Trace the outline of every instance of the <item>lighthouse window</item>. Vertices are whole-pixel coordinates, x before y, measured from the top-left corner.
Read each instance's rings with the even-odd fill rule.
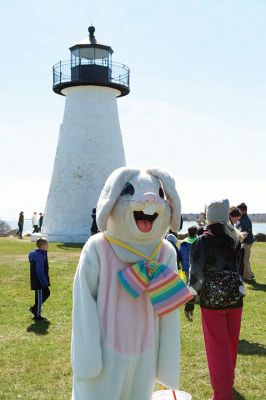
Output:
[[[84,65],[95,64],[103,66],[110,66],[112,58],[112,56],[109,50],[108,49],[95,47],[89,46],[91,47],[80,47],[74,50],[72,50],[71,55],[71,66],[72,68],[79,65]]]
[[[75,49],[77,50],[73,50],[71,53],[71,67],[73,67],[79,64],[79,49]]]

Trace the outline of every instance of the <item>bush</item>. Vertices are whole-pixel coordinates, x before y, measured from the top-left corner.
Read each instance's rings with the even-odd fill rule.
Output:
[[[255,241],[260,242],[266,242],[266,234],[260,233],[258,233],[254,235]]]
[[[10,228],[9,224],[4,221],[0,219],[0,236],[6,236],[11,230],[11,226]]]

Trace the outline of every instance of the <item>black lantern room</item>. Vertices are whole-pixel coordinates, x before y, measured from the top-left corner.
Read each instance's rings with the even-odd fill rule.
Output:
[[[129,92],[129,68],[122,64],[112,61],[113,50],[110,46],[98,43],[95,37],[95,28],[91,25],[88,30],[89,32],[89,36],[80,42],[70,48],[71,56],[71,61],[61,61],[53,67],[53,91],[61,95],[63,89],[73,86],[86,86],[90,85],[101,86],[105,86],[117,89],[120,93],[119,97],[127,95]]]

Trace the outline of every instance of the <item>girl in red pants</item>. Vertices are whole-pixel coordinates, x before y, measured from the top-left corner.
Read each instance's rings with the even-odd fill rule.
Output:
[[[198,300],[201,306],[202,324],[210,378],[213,390],[212,400],[233,400],[233,394],[234,374],[237,356],[243,301],[243,295],[244,289],[242,284],[243,262],[243,255],[240,243],[242,239],[241,233],[229,224],[229,204],[228,199],[210,203],[207,209],[207,228],[192,246],[190,257],[190,266],[189,285],[194,294],[194,302]],[[188,303],[185,308],[186,317],[191,321],[194,307],[194,303]]]

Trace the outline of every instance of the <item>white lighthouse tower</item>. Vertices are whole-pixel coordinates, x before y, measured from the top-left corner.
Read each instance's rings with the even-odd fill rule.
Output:
[[[124,65],[112,61],[113,50],[110,46],[98,43],[94,35],[95,28],[90,25],[88,37],[70,48],[71,60],[57,63],[53,68],[53,89],[55,93],[65,96],[65,107],[63,119],[59,135],[52,177],[46,205],[43,228],[43,233],[48,235],[49,241],[71,243],[81,243],[86,241],[90,233],[91,217],[91,211],[96,205],[98,197],[106,179],[113,170],[125,165],[125,158],[119,120],[116,98],[129,94],[129,69]]]

